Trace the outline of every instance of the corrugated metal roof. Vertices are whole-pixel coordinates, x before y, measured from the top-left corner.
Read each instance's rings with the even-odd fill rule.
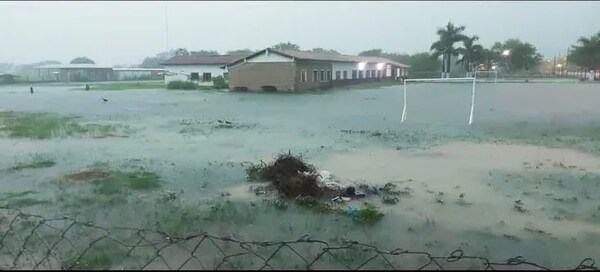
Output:
[[[410,66],[405,64],[400,63],[389,59],[380,57],[360,56],[326,53],[317,53],[309,51],[291,50],[278,50],[269,48],[268,50],[277,54],[293,58],[304,60],[331,61],[338,62],[351,62],[382,63],[388,63],[397,66],[405,68],[410,68]],[[262,53],[265,49],[245,58],[251,58]],[[237,61],[233,61],[228,64],[235,64],[243,59],[238,59]]]
[[[188,56],[177,56],[167,60],[160,64],[163,65],[192,65],[196,64],[213,65],[224,65],[235,61],[244,57],[240,55],[192,55]]]

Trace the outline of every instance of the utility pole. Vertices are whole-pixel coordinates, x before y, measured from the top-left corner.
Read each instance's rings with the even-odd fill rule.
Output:
[[[565,60],[565,70],[567,73],[567,77],[568,75],[568,63],[569,59],[570,47],[568,47],[567,52],[567,54]]]
[[[554,55],[553,59],[552,74],[555,75],[556,73],[555,66],[556,68],[556,55]]]
[[[167,5],[166,2],[164,7],[165,9],[165,24],[166,42],[166,51],[169,57],[170,57],[169,44],[168,26],[167,8]]]

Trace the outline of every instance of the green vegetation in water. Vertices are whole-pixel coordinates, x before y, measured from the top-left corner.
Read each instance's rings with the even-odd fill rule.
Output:
[[[228,86],[224,79],[220,76],[213,79],[213,85],[199,85],[191,81],[178,81],[180,80],[171,81],[166,85],[166,89],[175,90],[203,90],[207,91],[214,90],[227,89]]]
[[[160,178],[157,173],[146,171],[125,172],[121,171],[109,172],[108,176],[103,178],[97,179],[92,182],[95,186],[94,192],[100,194],[105,194],[109,195],[119,193],[125,193],[127,189],[140,190],[156,189],[160,187]]]
[[[76,255],[68,259],[61,264],[62,269],[72,270],[70,269],[79,270],[93,269],[96,270],[105,270],[114,269],[114,266],[119,265],[124,260],[127,253],[127,248],[120,244],[109,239],[106,239],[94,244],[87,250],[81,253],[81,255]]]
[[[156,189],[161,187],[162,181],[160,177],[157,173],[145,170],[142,166],[132,169],[117,170],[111,169],[108,165],[101,163],[96,163],[88,170],[70,174],[56,181],[59,188],[57,199],[60,204],[63,208],[83,209],[101,207],[110,207],[127,203],[130,195],[136,191],[146,191]],[[82,187],[73,187],[78,184],[84,185]],[[77,181],[90,181],[81,183]],[[89,187],[91,184],[91,192]]]
[[[204,228],[211,226],[233,226],[243,226],[255,223],[259,211],[253,206],[243,203],[235,203],[228,200],[220,199],[208,208],[197,205],[182,204],[178,202],[174,202],[159,204],[156,207],[153,215],[149,217],[150,224],[167,233],[174,236],[183,236],[204,231]],[[210,222],[214,224],[206,224]]]
[[[92,124],[82,125],[74,121],[78,116],[63,116],[47,113],[31,113],[27,112],[23,113],[7,112],[0,113],[0,132],[4,132],[8,137],[17,138],[50,139],[48,138],[80,135],[90,135],[94,137],[104,137],[112,134],[117,131],[116,126],[112,125],[104,125]]]
[[[399,81],[387,80],[381,80],[383,81],[379,81],[366,83],[359,84],[340,87],[336,87],[338,88],[349,89],[371,89],[384,87],[400,85],[403,83]]]
[[[34,157],[33,160],[25,162],[20,162],[16,164],[16,165],[9,168],[8,167],[8,171],[19,171],[25,169],[47,168],[53,166],[57,163],[55,161],[48,159],[44,159],[40,157]]]
[[[103,83],[95,84],[90,86],[90,90],[119,90],[117,91],[123,90],[146,89],[164,89],[165,85],[163,81],[158,82],[154,81],[136,81],[134,82],[121,82]]]
[[[182,81],[174,80],[176,81],[171,81],[167,84],[166,88],[172,90],[193,90],[198,89],[198,85],[196,83],[189,81]]]
[[[295,199],[295,203],[299,206],[312,210],[318,213],[323,213],[336,212],[341,213],[344,211],[339,208],[329,203],[324,202],[317,198],[308,196],[303,196],[305,197],[298,197]]]
[[[4,193],[2,197],[0,197],[0,206],[5,206],[13,208],[21,208],[50,203],[50,201],[46,200],[42,200],[35,198],[29,196],[37,193],[36,191],[28,190],[29,191],[17,192],[16,193],[12,192]]]
[[[382,219],[384,215],[384,214],[379,211],[377,207],[369,203],[364,203],[362,208],[358,210],[358,211],[357,215],[352,219],[356,222],[363,223],[374,223]]]

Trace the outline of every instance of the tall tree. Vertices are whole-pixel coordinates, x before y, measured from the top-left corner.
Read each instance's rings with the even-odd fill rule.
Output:
[[[334,54],[340,54],[339,52],[333,49],[314,48],[311,51],[315,53],[319,53]]]
[[[197,51],[191,51],[190,50],[189,55],[199,55],[203,56],[212,55],[219,55],[219,53],[217,51],[213,50],[199,50]]]
[[[174,56],[189,56],[190,54],[187,49],[183,48],[177,48],[179,49],[175,49],[173,53]]]
[[[358,54],[360,56],[368,56],[383,57],[384,55],[384,53],[382,49],[370,49],[372,50],[367,50],[363,51]]]
[[[518,71],[523,70],[527,71],[539,65],[542,59],[542,55],[538,53],[536,47],[529,43],[520,41],[519,39],[509,39],[502,43],[495,43],[492,47],[492,51],[496,54],[500,54],[501,57],[505,57],[499,53],[505,50],[509,50],[509,54],[506,58],[507,63],[508,61],[510,71]]]
[[[255,53],[255,51],[248,49],[239,49],[237,50],[233,50],[227,51],[227,54],[230,55],[242,55],[246,56]]]
[[[89,58],[85,57],[81,56],[83,57],[77,57],[70,61],[70,64],[95,64],[95,62]]]
[[[460,56],[459,60],[455,62],[458,65],[462,65],[469,74],[475,70],[476,65],[481,63],[483,60],[483,46],[474,43],[480,38],[476,35],[471,37],[465,37],[462,42],[463,42],[463,47],[456,48],[456,51]]]
[[[599,32],[589,37],[580,37],[577,41],[579,45],[573,45],[570,53],[568,57],[569,62],[573,63],[578,66],[583,67],[587,69],[594,70],[600,69],[600,30]]]
[[[451,64],[450,60],[452,55],[457,57],[458,53],[454,47],[455,43],[462,41],[467,37],[461,33],[465,30],[465,26],[455,26],[452,22],[448,22],[448,24],[443,28],[439,28],[437,31],[437,35],[439,36],[439,40],[433,43],[430,48],[432,52],[432,57],[437,58],[442,57],[442,77],[449,77],[449,75]]]
[[[300,46],[296,44],[292,43],[288,41],[289,42],[283,43],[283,42],[272,46],[273,49],[286,50],[300,50]]]

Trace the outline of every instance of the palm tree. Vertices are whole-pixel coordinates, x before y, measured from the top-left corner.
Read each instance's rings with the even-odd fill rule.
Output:
[[[585,67],[586,69],[593,70],[600,69],[600,31],[590,37],[580,37],[578,40],[578,45],[573,45],[570,53],[568,57],[569,62],[571,62],[581,67]]]
[[[450,67],[450,60],[451,56],[457,56],[458,54],[454,46],[455,43],[463,40],[466,38],[461,32],[465,30],[465,26],[459,26],[457,27],[449,21],[445,28],[440,28],[436,31],[440,39],[432,44],[430,50],[432,50],[432,57],[437,58],[442,55],[442,77],[449,77]]]
[[[478,44],[473,43],[479,39],[477,35],[470,37],[465,37],[462,42],[463,42],[463,47],[457,48],[456,52],[462,56],[455,64],[464,66],[467,73],[467,76],[471,76],[471,72],[473,72],[475,66],[483,61],[483,54],[484,48]]]

